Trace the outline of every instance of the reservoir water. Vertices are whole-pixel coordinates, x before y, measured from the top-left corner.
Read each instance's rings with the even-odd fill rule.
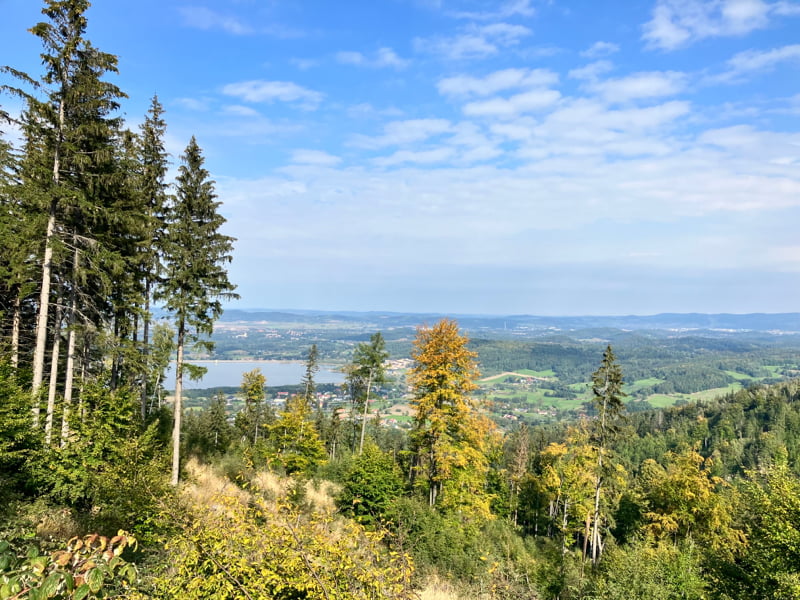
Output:
[[[191,381],[184,372],[184,389],[198,389],[222,387],[237,387],[241,385],[242,374],[258,368],[266,376],[266,386],[276,386],[300,384],[307,365],[302,361],[187,361],[193,364],[207,368],[207,374],[199,381]],[[314,379],[317,384],[326,383],[334,383],[338,384],[344,382],[344,374],[339,371],[339,366],[321,364],[319,370],[315,375]],[[164,387],[168,390],[174,390],[175,380],[175,368],[173,362],[166,376]]]

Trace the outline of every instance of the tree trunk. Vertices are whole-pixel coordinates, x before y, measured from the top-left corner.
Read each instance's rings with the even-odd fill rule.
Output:
[[[369,374],[365,400],[364,405],[364,410],[362,418],[362,422],[360,435],[359,454],[360,456],[363,451],[368,410],[370,393],[371,389],[372,369],[370,369]]]
[[[21,300],[19,288],[18,287],[14,302],[12,320],[11,347],[11,364],[14,369],[18,369],[19,363],[19,342],[21,323]]]
[[[150,295],[151,284],[148,278],[145,284],[145,301],[143,321],[143,353],[144,373],[142,378],[141,401],[141,415],[143,422],[147,415],[148,393],[147,395],[148,383],[150,374],[149,369],[149,337],[150,315]]]
[[[45,248],[42,269],[42,281],[36,330],[36,342],[33,360],[32,392],[34,404],[32,411],[33,415],[33,427],[38,428],[40,415],[39,394],[43,379],[50,290],[52,271],[53,245],[53,238],[55,234],[57,199],[53,198],[50,203],[45,240]],[[63,98],[59,103],[59,121],[54,150],[53,167],[53,183],[56,190],[60,184],[61,145],[65,123],[65,108]],[[62,93],[64,87],[62,83]]]
[[[68,324],[69,330],[68,337],[66,370],[63,409],[61,433],[61,448],[65,447],[67,443],[69,435],[69,421],[73,396],[76,339],[77,335],[76,328],[76,321],[77,303],[75,289],[71,293]],[[76,263],[78,258],[78,254],[76,249],[75,257]]]
[[[174,412],[173,441],[172,475],[171,482],[172,486],[177,486],[179,481],[180,461],[180,443],[182,408],[182,387],[185,323],[182,317],[179,322],[177,340],[176,380],[175,385]]]
[[[42,280],[36,329],[36,341],[33,358],[33,374],[32,385],[33,407],[32,411],[33,417],[33,427],[38,428],[40,415],[39,394],[43,380],[48,320],[49,302],[52,269],[53,247],[53,238],[55,234],[56,208],[56,200],[52,200],[50,207],[46,232],[45,247],[42,271]]]
[[[61,329],[62,311],[60,305],[56,305],[56,309],[53,330],[53,340],[51,356],[51,364],[47,406],[45,422],[45,445],[49,446],[51,441],[56,397],[61,336]]]
[[[596,481],[595,489],[594,512],[592,528],[592,540],[591,544],[592,550],[592,562],[595,567],[600,560],[601,550],[600,517],[600,502],[602,483],[602,475],[598,473]],[[598,462],[598,466],[601,471],[602,468],[602,454]]]

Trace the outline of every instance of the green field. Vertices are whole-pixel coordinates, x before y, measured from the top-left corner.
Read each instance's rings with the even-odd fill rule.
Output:
[[[653,377],[637,380],[632,383],[626,384],[624,388],[625,393],[630,394],[636,393],[641,390],[664,382],[666,380]]]
[[[741,383],[737,382],[724,387],[716,388],[693,393],[689,395],[690,399],[701,401],[707,401],[726,394],[740,390],[744,387]]]
[[[536,371],[528,369],[518,369],[513,372],[534,377],[547,378],[554,378],[556,375],[554,371],[547,369],[549,370]]]
[[[680,398],[677,396],[673,396],[662,394],[654,394],[647,397],[646,400],[649,403],[654,407],[658,408],[662,408],[671,406]]]

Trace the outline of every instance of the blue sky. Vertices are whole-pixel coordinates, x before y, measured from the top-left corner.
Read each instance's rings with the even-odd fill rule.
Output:
[[[287,1],[279,0],[97,0],[88,12],[90,41],[120,58],[120,75],[113,80],[129,95],[123,114],[131,127],[138,127],[154,92],[166,107],[169,149],[175,161],[193,134],[203,148],[228,220],[225,232],[238,238],[230,274],[243,296],[237,307],[550,314],[650,314],[660,312],[780,312],[800,309],[800,2],[785,0],[470,1],[466,0]],[[39,74],[38,41],[25,30],[40,19],[39,1],[0,0],[0,62]]]

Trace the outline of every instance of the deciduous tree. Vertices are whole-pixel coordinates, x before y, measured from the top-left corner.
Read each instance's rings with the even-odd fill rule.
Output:
[[[478,387],[474,382],[477,377],[476,354],[468,349],[466,337],[460,335],[456,321],[444,319],[431,328],[423,327],[418,330],[412,353],[415,363],[409,375],[414,397],[412,403],[415,413],[410,439],[415,458],[414,474],[418,485],[427,487],[429,505],[447,510],[458,510],[469,517],[489,517],[489,498],[485,488],[486,476],[489,468],[488,453],[490,445],[495,441],[495,427],[486,417],[478,412],[476,403],[470,394]]]

